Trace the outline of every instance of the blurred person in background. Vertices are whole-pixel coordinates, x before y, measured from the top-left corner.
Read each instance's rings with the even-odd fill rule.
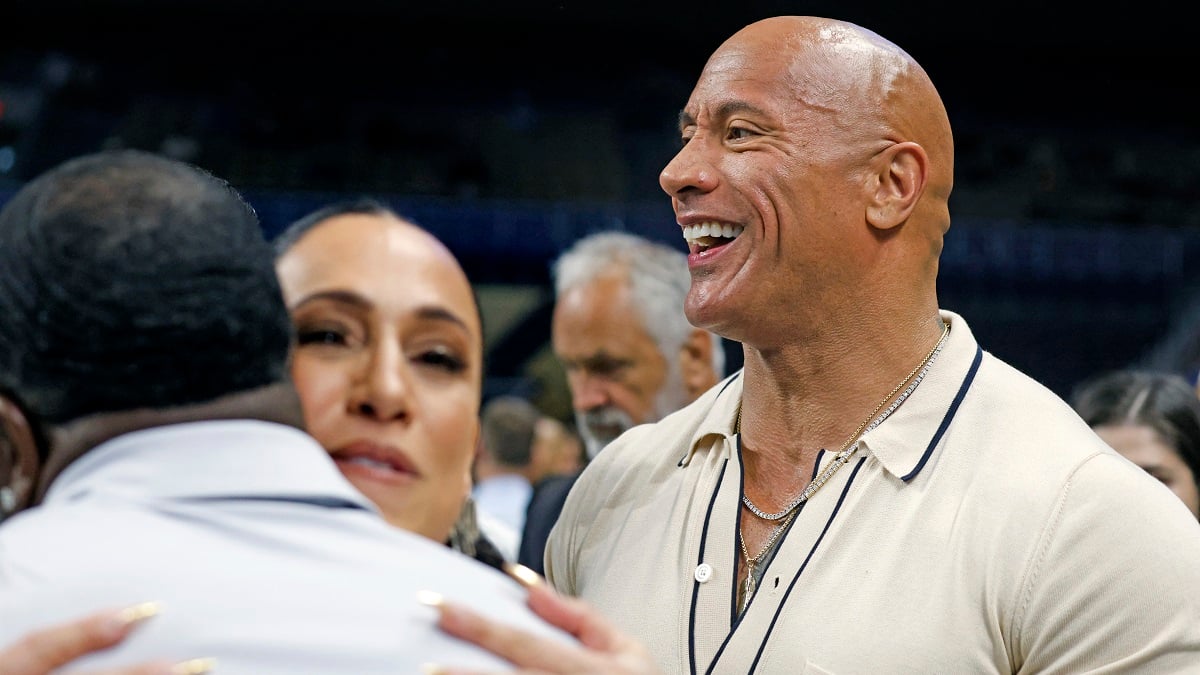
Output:
[[[547,477],[574,474],[583,468],[586,458],[586,452],[581,438],[572,426],[557,418],[543,414],[537,424],[535,431],[535,444],[545,447],[544,453],[550,458],[543,474],[532,479],[534,484]]]
[[[1183,376],[1173,373],[1129,369],[1105,373],[1080,383],[1071,394],[1072,406],[1103,440],[1118,452],[1156,478],[1177,495],[1195,517],[1200,518],[1200,403],[1191,384]]]
[[[471,496],[481,517],[488,516],[498,519],[505,528],[512,532],[511,548],[500,547],[506,559],[516,561],[520,534],[524,525],[526,509],[533,490],[532,482],[545,473],[552,458],[549,454],[554,448],[536,442],[537,426],[543,415],[533,403],[521,396],[503,395],[492,398],[484,405],[481,415],[481,437],[473,468],[474,480]]]
[[[691,325],[684,313],[684,301],[691,283],[684,252],[628,232],[604,231],[585,236],[558,257],[551,267],[556,298],[552,319],[552,347],[566,374],[578,430],[590,460],[607,444],[634,425],[654,422],[687,404],[716,383],[723,374],[725,359],[721,337]],[[543,571],[542,555],[547,537],[579,472],[546,480],[538,485],[529,506],[519,562],[537,571]]]
[[[628,232],[597,232],[581,239],[556,259],[552,271],[556,299],[552,319],[552,347],[566,374],[578,427],[590,460],[608,443],[634,425],[656,421],[686,404],[719,380],[724,368],[724,353],[720,337],[691,325],[682,311],[690,281],[685,252]]]

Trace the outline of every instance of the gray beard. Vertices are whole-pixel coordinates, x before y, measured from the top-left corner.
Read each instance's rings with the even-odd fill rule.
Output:
[[[630,415],[612,406],[604,406],[575,414],[576,424],[584,444],[589,462],[607,445],[636,424]],[[669,364],[666,379],[662,388],[655,397],[654,409],[644,423],[656,422],[689,403],[678,361],[673,359]]]
[[[589,461],[595,458],[601,449],[634,425],[633,419],[626,413],[617,408],[610,406],[606,406],[585,411],[577,411],[575,416],[578,430],[583,441]]]

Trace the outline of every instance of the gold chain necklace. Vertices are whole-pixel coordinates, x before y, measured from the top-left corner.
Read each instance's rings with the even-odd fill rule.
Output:
[[[743,582],[741,612],[745,611],[757,589],[755,572],[762,559],[772,548],[798,512],[797,508],[811,498],[849,459],[858,450],[860,435],[875,428],[900,406],[924,378],[947,338],[951,326],[943,322],[943,332],[937,343],[915,368],[881,400],[868,416],[842,445],[833,461],[794,499],[782,510],[776,513],[765,513],[755,505],[743,493],[742,502],[757,517],[770,521],[785,519],[774,530],[758,554],[751,557],[739,528],[739,544],[746,563],[746,578]],[[886,411],[876,417],[884,406],[907,382],[908,386]],[[735,423],[735,433],[740,433],[740,423],[741,411],[740,406]]]
[[[774,530],[765,544],[755,556],[751,557],[746,547],[744,538],[739,535],[739,544],[746,563],[746,579],[743,583],[741,612],[745,611],[757,588],[757,582],[755,578],[756,569],[762,559],[773,546],[778,538],[783,533],[799,511],[792,511]]]
[[[942,347],[950,329],[949,324],[943,323],[944,327],[943,333],[936,344],[917,366],[886,395],[840,447],[834,459],[801,493],[779,512],[773,513],[766,513],[753,504],[747,495],[743,495],[742,502],[754,515],[765,520],[774,521],[782,519],[802,504],[809,500],[849,459],[858,449],[857,441],[861,434],[878,426],[908,397],[924,377]],[[887,402],[906,384],[910,385],[882,415],[876,416]],[[735,424],[735,433],[740,433],[740,423],[741,411],[740,406]]]

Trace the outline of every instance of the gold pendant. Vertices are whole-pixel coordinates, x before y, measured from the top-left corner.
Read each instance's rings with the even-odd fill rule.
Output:
[[[742,604],[740,612],[744,613],[748,607],[752,597],[756,590],[757,585],[754,576],[754,570],[755,564],[751,561],[747,561],[747,575],[743,585]]]

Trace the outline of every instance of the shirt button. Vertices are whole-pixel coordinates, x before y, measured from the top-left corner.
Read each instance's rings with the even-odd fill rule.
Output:
[[[711,579],[713,575],[713,567],[707,563],[702,563],[695,568],[694,577],[697,582],[704,583]]]

